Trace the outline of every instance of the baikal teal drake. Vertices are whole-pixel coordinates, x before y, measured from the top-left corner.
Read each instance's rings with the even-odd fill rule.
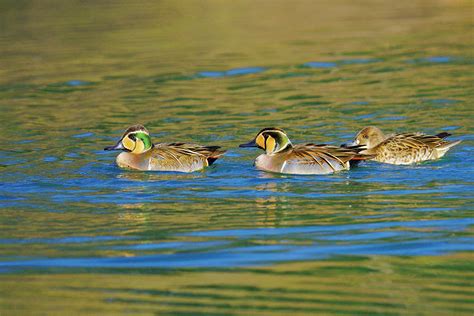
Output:
[[[343,170],[349,170],[351,163],[372,158],[372,155],[365,155],[359,153],[366,148],[362,146],[355,146],[341,147],[322,144],[318,145],[310,143],[293,145],[284,131],[278,128],[263,128],[251,142],[239,146],[242,147],[258,147],[266,152],[255,159],[255,166],[259,169],[265,171],[288,174],[328,174]]]
[[[124,151],[117,156],[116,162],[119,167],[130,169],[145,171],[164,171],[191,172],[200,170],[210,165],[223,154],[226,150],[221,150],[219,146],[203,146],[195,144],[181,143],[161,143],[153,144],[148,130],[143,125],[135,125],[128,128],[116,145],[104,148],[104,150],[120,150]]]
[[[372,160],[384,163],[399,165],[407,165],[424,161],[437,159],[443,157],[450,148],[460,143],[462,140],[452,141],[446,141],[445,138],[452,134],[444,132],[434,135],[428,135],[421,133],[405,133],[386,135],[378,128],[373,126],[369,126],[362,129],[356,136],[353,145],[362,145],[368,147],[363,153],[375,156]]]

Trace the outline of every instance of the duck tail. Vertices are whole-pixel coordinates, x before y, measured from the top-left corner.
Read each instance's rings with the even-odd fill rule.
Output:
[[[226,152],[226,150],[222,150],[220,146],[206,146],[206,149],[209,150],[209,156],[207,157],[207,161],[209,166],[211,165]]]
[[[447,132],[441,132],[441,133],[434,135],[436,136],[442,139],[443,139],[452,135],[453,134],[451,134]]]
[[[447,141],[441,142],[441,144],[436,148],[440,153],[442,152],[443,154],[449,150],[452,147],[460,143],[463,140],[458,140],[454,141]],[[434,135],[442,139],[452,135],[453,134],[451,134],[447,132],[441,132],[441,133]]]
[[[439,158],[443,157],[450,148],[460,143],[463,140],[456,140],[458,141],[444,142],[443,143],[443,144],[435,148],[434,153],[434,158]]]
[[[351,158],[351,162],[352,160],[356,161],[369,160],[375,158],[376,155],[374,154],[363,154],[359,153],[355,155]]]
[[[365,154],[357,153],[357,154],[353,156],[349,162],[351,168],[356,167],[358,166],[361,161],[370,160],[374,158],[375,158],[376,155],[374,154]]]
[[[448,149],[462,142],[462,140],[456,140],[458,141],[454,141],[448,142],[448,144],[446,146]]]

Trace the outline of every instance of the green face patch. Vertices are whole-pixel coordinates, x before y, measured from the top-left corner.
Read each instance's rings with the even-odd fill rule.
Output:
[[[275,153],[285,149],[289,144],[291,147],[291,143],[289,139],[286,134],[282,131],[278,130],[269,130],[264,133],[268,135],[267,136],[265,144],[265,148],[267,153]]]
[[[139,139],[143,142],[144,146],[144,151],[149,150],[152,146],[152,144],[150,136],[148,134],[140,132],[137,132],[135,135],[137,139]]]

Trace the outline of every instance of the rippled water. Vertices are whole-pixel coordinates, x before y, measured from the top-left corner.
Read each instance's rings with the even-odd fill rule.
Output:
[[[352,315],[470,315],[474,314],[473,163],[473,72],[472,3],[463,1],[355,2],[341,0],[328,2],[299,1],[179,2],[5,1],[0,6],[0,104],[2,133],[0,159],[0,315],[38,314],[281,315],[347,314]],[[294,143],[309,142],[340,144],[351,139],[362,126],[377,125],[388,131],[422,131],[428,133],[448,131],[463,141],[440,160],[411,166],[393,166],[368,162],[350,171],[327,176],[294,176],[271,174],[255,170],[252,163],[259,152],[236,147],[250,140],[262,127],[277,126],[285,129]],[[137,123],[146,124],[156,142],[185,141],[227,147],[228,153],[205,171],[189,174],[122,171],[114,164],[115,154],[101,149],[114,143],[127,126]]]

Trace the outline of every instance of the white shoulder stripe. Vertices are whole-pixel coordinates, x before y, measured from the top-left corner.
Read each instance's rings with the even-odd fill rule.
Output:
[[[281,168],[280,172],[284,172],[284,169],[287,163],[287,161],[284,161]]]

